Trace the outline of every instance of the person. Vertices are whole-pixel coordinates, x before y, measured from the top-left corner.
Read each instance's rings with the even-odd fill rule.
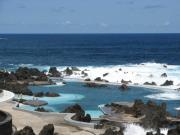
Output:
[[[18,104],[15,106],[19,108],[19,101]]]

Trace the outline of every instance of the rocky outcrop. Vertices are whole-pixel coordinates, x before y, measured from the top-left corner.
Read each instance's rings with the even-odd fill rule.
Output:
[[[107,76],[109,73],[105,73],[104,75],[103,73],[103,77]]]
[[[131,106],[117,104],[113,103],[109,105],[106,105],[106,107],[111,107],[111,110],[113,110],[113,112],[118,113],[124,112],[126,114],[130,114],[137,118],[140,118],[141,116],[141,120],[140,122],[143,127],[148,128],[152,128],[156,129],[160,127],[166,127],[170,124],[167,118],[168,113],[166,111],[166,105],[167,104],[163,103],[159,105],[158,105],[154,102],[149,100],[146,104],[141,100],[137,99],[139,100],[135,100],[133,105]]]
[[[93,80],[95,81],[104,81],[100,78],[102,77],[98,77]]]
[[[132,81],[131,80],[127,81],[126,81],[122,79],[121,82],[121,83],[126,84],[132,83]]]
[[[166,104],[167,103],[162,103],[161,105],[157,105],[155,102],[149,101],[148,101],[146,105],[145,113],[145,117],[142,120],[142,125],[146,128],[152,128],[156,129],[160,127],[164,127],[168,125],[169,123],[169,121],[167,119]]]
[[[167,75],[168,74],[165,73],[161,74],[161,77],[167,77]]]
[[[119,88],[119,89],[124,90],[128,90],[129,88],[126,84],[122,84]]]
[[[91,121],[91,116],[88,114],[85,115],[85,112],[80,105],[76,104],[74,105],[73,105],[67,108],[62,112],[65,113],[75,113],[76,115],[71,118],[78,121],[89,122]]]
[[[168,131],[167,135],[180,135],[180,125],[177,125],[177,127],[173,129],[168,130]]]
[[[20,67],[16,70],[15,75],[17,78],[17,80],[23,80],[21,81],[28,80],[33,80],[37,77],[43,75],[41,74],[45,74],[41,72],[37,69],[35,68],[22,67]]]
[[[105,132],[106,133],[100,135],[124,135],[123,131],[121,129],[118,131],[111,128],[108,128]]]
[[[54,125],[52,124],[48,124],[47,126],[46,124],[40,132],[39,135],[54,135]]]
[[[85,81],[92,81],[90,80],[92,79],[89,78],[85,79]]]
[[[49,92],[43,93],[45,92],[38,92],[33,94],[35,95],[33,96],[38,97],[58,97],[61,96],[57,93]]]
[[[80,73],[84,76],[82,77],[87,77],[89,75],[84,71],[83,71]]]
[[[58,71],[56,67],[50,67],[49,71],[49,75],[52,77],[61,77],[61,73]]]
[[[28,84],[23,83],[23,84],[17,82],[13,83],[8,82],[4,83],[5,82],[0,82],[0,89],[5,89],[10,91],[16,94],[32,95],[33,95],[32,91],[29,89],[28,88]]]
[[[95,83],[91,82],[88,82],[87,84],[86,82],[84,86],[86,87],[93,88],[97,88],[108,87],[106,86],[108,85]]]
[[[32,128],[28,126],[25,127],[21,130],[16,132],[14,135],[35,135],[35,134]]]
[[[46,124],[40,132],[39,135],[55,135],[54,132],[54,125],[52,124],[48,124],[47,126]],[[22,129],[18,131],[16,131],[14,135],[35,135],[34,131],[33,131],[32,127],[27,126]],[[4,133],[3,135],[5,135]]]
[[[173,85],[173,81],[169,80],[167,80],[160,86],[168,86]]]
[[[144,85],[155,85],[153,86],[158,85],[154,82],[150,82],[152,83],[146,82],[145,81]]]
[[[64,71],[65,74],[70,76],[71,74],[72,76],[73,72],[68,66]]]
[[[165,135],[161,133],[160,128],[158,128],[156,133],[154,134],[152,133],[154,132],[147,132],[146,135],[163,135]]]

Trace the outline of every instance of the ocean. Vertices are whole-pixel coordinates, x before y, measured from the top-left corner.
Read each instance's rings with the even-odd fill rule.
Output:
[[[180,34],[9,34],[5,35],[0,33],[0,67],[11,68],[11,67],[23,64],[42,66],[96,66],[115,65],[130,64],[128,63],[136,64],[150,62],[171,64],[176,65],[180,65]]]

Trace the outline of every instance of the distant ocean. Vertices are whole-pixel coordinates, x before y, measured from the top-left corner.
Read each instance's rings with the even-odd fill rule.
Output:
[[[16,34],[5,35],[1,34],[0,37],[0,67],[12,68],[15,66],[26,64],[24,65],[49,66],[97,66],[127,64],[136,64],[148,62],[160,63],[164,63],[176,65],[180,65],[180,34],[24,34],[20,35]]]

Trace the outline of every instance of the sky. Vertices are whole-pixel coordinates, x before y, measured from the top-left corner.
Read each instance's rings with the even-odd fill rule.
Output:
[[[0,0],[0,33],[180,33],[180,0]]]

